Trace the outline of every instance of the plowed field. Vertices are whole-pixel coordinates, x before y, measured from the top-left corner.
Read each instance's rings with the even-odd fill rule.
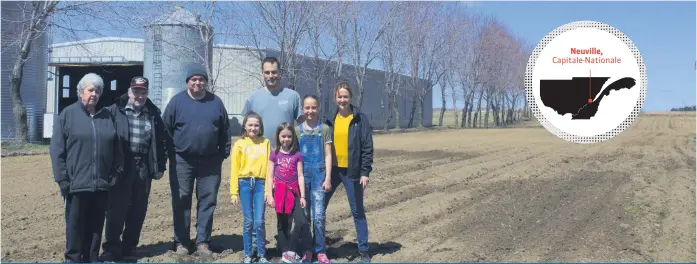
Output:
[[[365,200],[373,259],[377,262],[468,262],[472,261],[587,262],[695,262],[695,114],[642,115],[627,131],[602,144],[586,145],[572,144],[555,137],[539,126],[503,129],[427,131],[401,134],[375,135],[375,166]],[[63,206],[56,184],[52,181],[50,160],[47,155],[2,158],[2,262],[54,262],[63,260],[64,237]],[[191,261],[240,262],[242,213],[229,202],[229,160],[225,162],[213,233],[213,242],[219,252],[210,259],[200,259],[195,256],[178,258],[170,251],[172,230],[170,194],[167,177],[154,182],[148,214],[142,235],[139,262],[187,262]],[[339,188],[327,210],[328,254],[335,261],[356,261],[355,231],[343,186]],[[276,218],[267,208],[267,237],[271,242],[276,232]],[[274,262],[280,260],[277,252],[271,251]]]

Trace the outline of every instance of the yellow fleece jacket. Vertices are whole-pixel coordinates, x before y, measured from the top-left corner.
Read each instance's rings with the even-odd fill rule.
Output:
[[[266,180],[268,172],[268,168],[270,151],[270,141],[266,138],[261,136],[253,140],[251,138],[245,137],[238,140],[233,144],[231,166],[230,193],[232,198],[237,198],[239,194],[239,179],[244,178],[256,177],[258,179]],[[265,181],[265,195],[268,195],[268,185],[270,185],[270,181]]]

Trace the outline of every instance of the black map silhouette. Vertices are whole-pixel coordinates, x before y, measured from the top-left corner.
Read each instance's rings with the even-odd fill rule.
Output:
[[[560,80],[556,79],[550,80],[540,80],[540,98],[544,105],[553,109],[560,115],[572,114],[572,119],[589,119],[595,115],[603,98],[613,90],[630,89],[636,85],[635,79],[628,77],[621,78],[606,87],[599,96],[597,95],[610,77],[572,77],[572,80]],[[588,102],[590,97],[593,102]]]

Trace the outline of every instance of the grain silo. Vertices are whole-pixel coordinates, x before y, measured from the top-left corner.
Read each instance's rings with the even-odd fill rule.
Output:
[[[204,23],[190,12],[178,6],[175,10],[146,27],[146,39],[144,49],[144,76],[150,80],[151,86],[151,92],[150,97],[163,112],[167,104],[174,95],[186,89],[185,79],[189,73],[196,72],[206,73],[204,64],[212,65],[212,38],[208,40],[201,36],[212,35],[212,28]]]
[[[1,117],[2,121],[0,134],[2,141],[10,141],[15,139],[15,126],[12,99],[10,91],[10,77],[15,63],[20,53],[20,46],[14,40],[19,39],[22,27],[18,21],[23,21],[23,14],[31,14],[33,2],[27,1],[2,1],[0,5],[2,20],[2,35],[1,74],[2,78],[1,85]],[[33,40],[27,60],[24,64],[20,94],[26,108],[29,141],[33,143],[41,141],[43,137],[43,114],[45,110],[46,98],[48,43],[48,34],[41,34]]]

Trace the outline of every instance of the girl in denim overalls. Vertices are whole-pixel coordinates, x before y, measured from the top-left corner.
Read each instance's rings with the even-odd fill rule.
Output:
[[[309,204],[305,208],[305,215],[312,220],[314,237],[314,251],[317,255],[317,261],[320,263],[331,263],[326,255],[325,238],[325,217],[324,198],[325,192],[331,191],[331,170],[332,162],[331,153],[332,135],[329,126],[319,121],[319,101],[315,95],[308,95],[303,98],[302,107],[305,118],[304,122],[298,125],[297,129],[298,133],[300,150],[302,154],[305,183],[305,192],[308,196]],[[310,262],[312,259],[312,252],[304,252],[302,262]]]

